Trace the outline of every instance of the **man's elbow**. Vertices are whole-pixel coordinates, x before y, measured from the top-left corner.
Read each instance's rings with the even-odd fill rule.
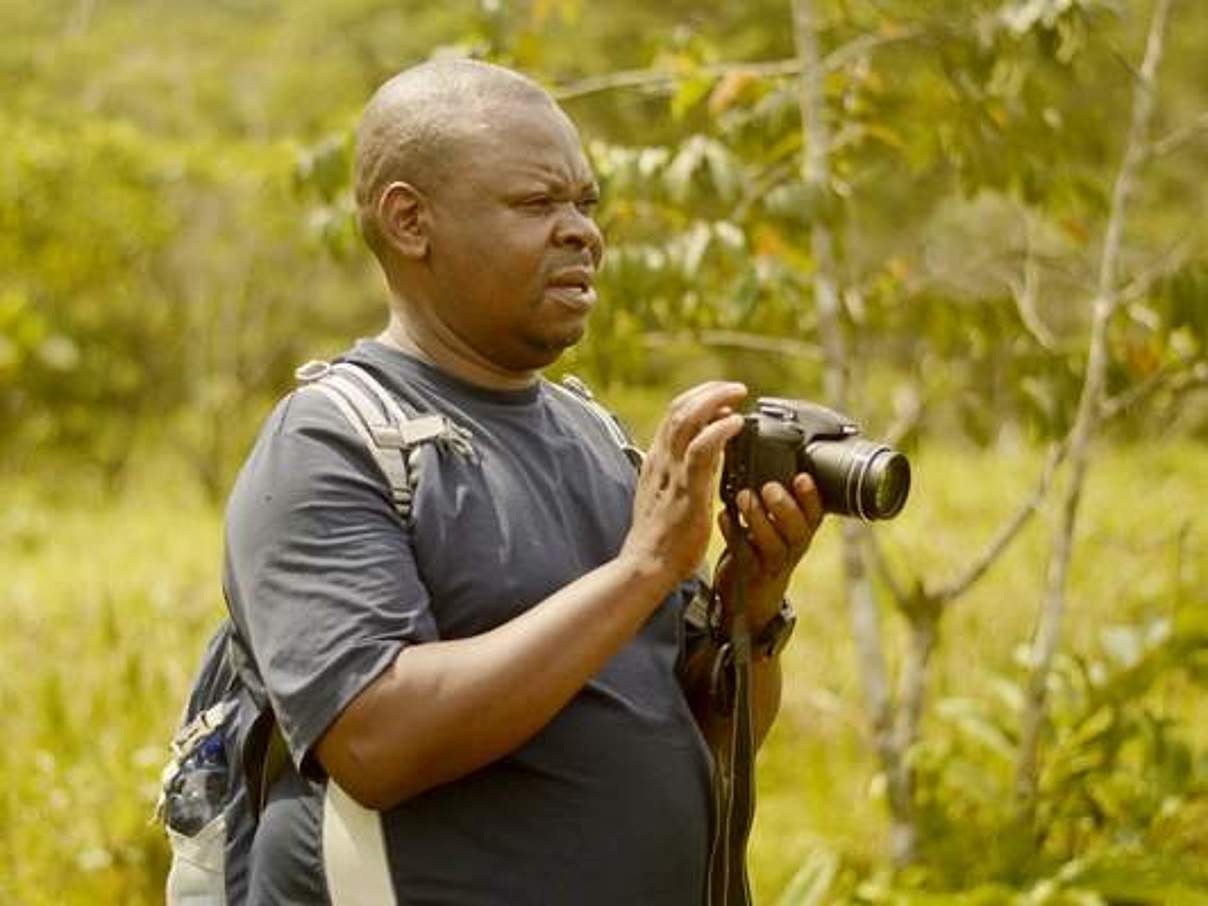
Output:
[[[357,803],[365,808],[385,812],[424,790],[425,786],[417,771],[409,767],[411,760],[403,753],[393,752],[390,757],[376,757],[372,744],[329,733],[319,743],[316,753],[319,762],[328,776],[332,780]]]

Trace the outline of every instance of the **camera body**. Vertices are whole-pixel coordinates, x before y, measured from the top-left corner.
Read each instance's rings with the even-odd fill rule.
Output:
[[[737,492],[744,488],[758,489],[771,480],[790,486],[796,473],[809,473],[818,488],[824,511],[869,521],[890,519],[900,511],[910,492],[910,468],[906,457],[889,446],[862,438],[857,424],[845,416],[820,405],[801,400],[765,397],[759,399],[754,412],[745,415],[743,430],[727,443],[720,490],[723,502],[732,510]]]

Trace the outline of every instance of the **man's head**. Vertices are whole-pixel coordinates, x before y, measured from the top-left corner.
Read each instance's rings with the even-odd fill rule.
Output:
[[[487,64],[464,60],[427,63],[404,72],[384,84],[369,103],[358,128],[355,185],[363,235],[381,263],[409,319],[419,319],[425,330],[463,345],[496,366],[511,371],[532,371],[549,363],[581,337],[595,295],[590,282],[602,254],[602,239],[590,216],[598,193],[574,126],[541,87],[517,73]]]

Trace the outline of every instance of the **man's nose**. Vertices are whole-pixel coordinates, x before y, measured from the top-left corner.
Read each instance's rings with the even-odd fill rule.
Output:
[[[586,249],[590,252],[593,262],[598,263],[602,255],[603,247],[603,236],[592,217],[582,211],[575,204],[568,204],[566,212],[559,219],[554,237],[557,244],[571,247],[577,250]]]

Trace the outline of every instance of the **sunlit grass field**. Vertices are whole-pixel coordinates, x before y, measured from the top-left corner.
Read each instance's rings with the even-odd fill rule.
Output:
[[[66,469],[7,479],[0,493],[0,568],[4,577],[0,650],[0,904],[20,906],[161,903],[167,853],[158,828],[150,822],[164,752],[203,641],[220,616],[221,515],[197,494],[188,478],[160,462],[111,496]],[[837,579],[837,533],[833,523],[824,528],[793,590],[801,622],[786,659],[785,707],[760,759],[760,812],[751,849],[758,902],[772,904],[803,858],[821,847],[870,866],[884,860],[884,807],[864,724],[849,627]],[[1099,450],[1089,478],[1074,565],[1066,640],[1079,650],[1093,645],[1104,626],[1170,614],[1175,607],[1204,607],[1208,565],[1202,507],[1208,499],[1208,453],[1200,444],[1184,443]],[[955,574],[1027,493],[1041,468],[1039,452],[995,453],[933,447],[916,456],[913,500],[898,520],[877,530],[901,575],[935,581]],[[932,677],[933,695],[980,695],[993,673],[1010,669],[1013,650],[1029,636],[1040,597],[1052,515],[1045,510],[976,589],[954,604],[944,623]],[[1208,701],[1188,696],[1177,707],[1202,747],[1208,744]],[[899,621],[888,609],[882,614],[889,650],[896,660]]]

